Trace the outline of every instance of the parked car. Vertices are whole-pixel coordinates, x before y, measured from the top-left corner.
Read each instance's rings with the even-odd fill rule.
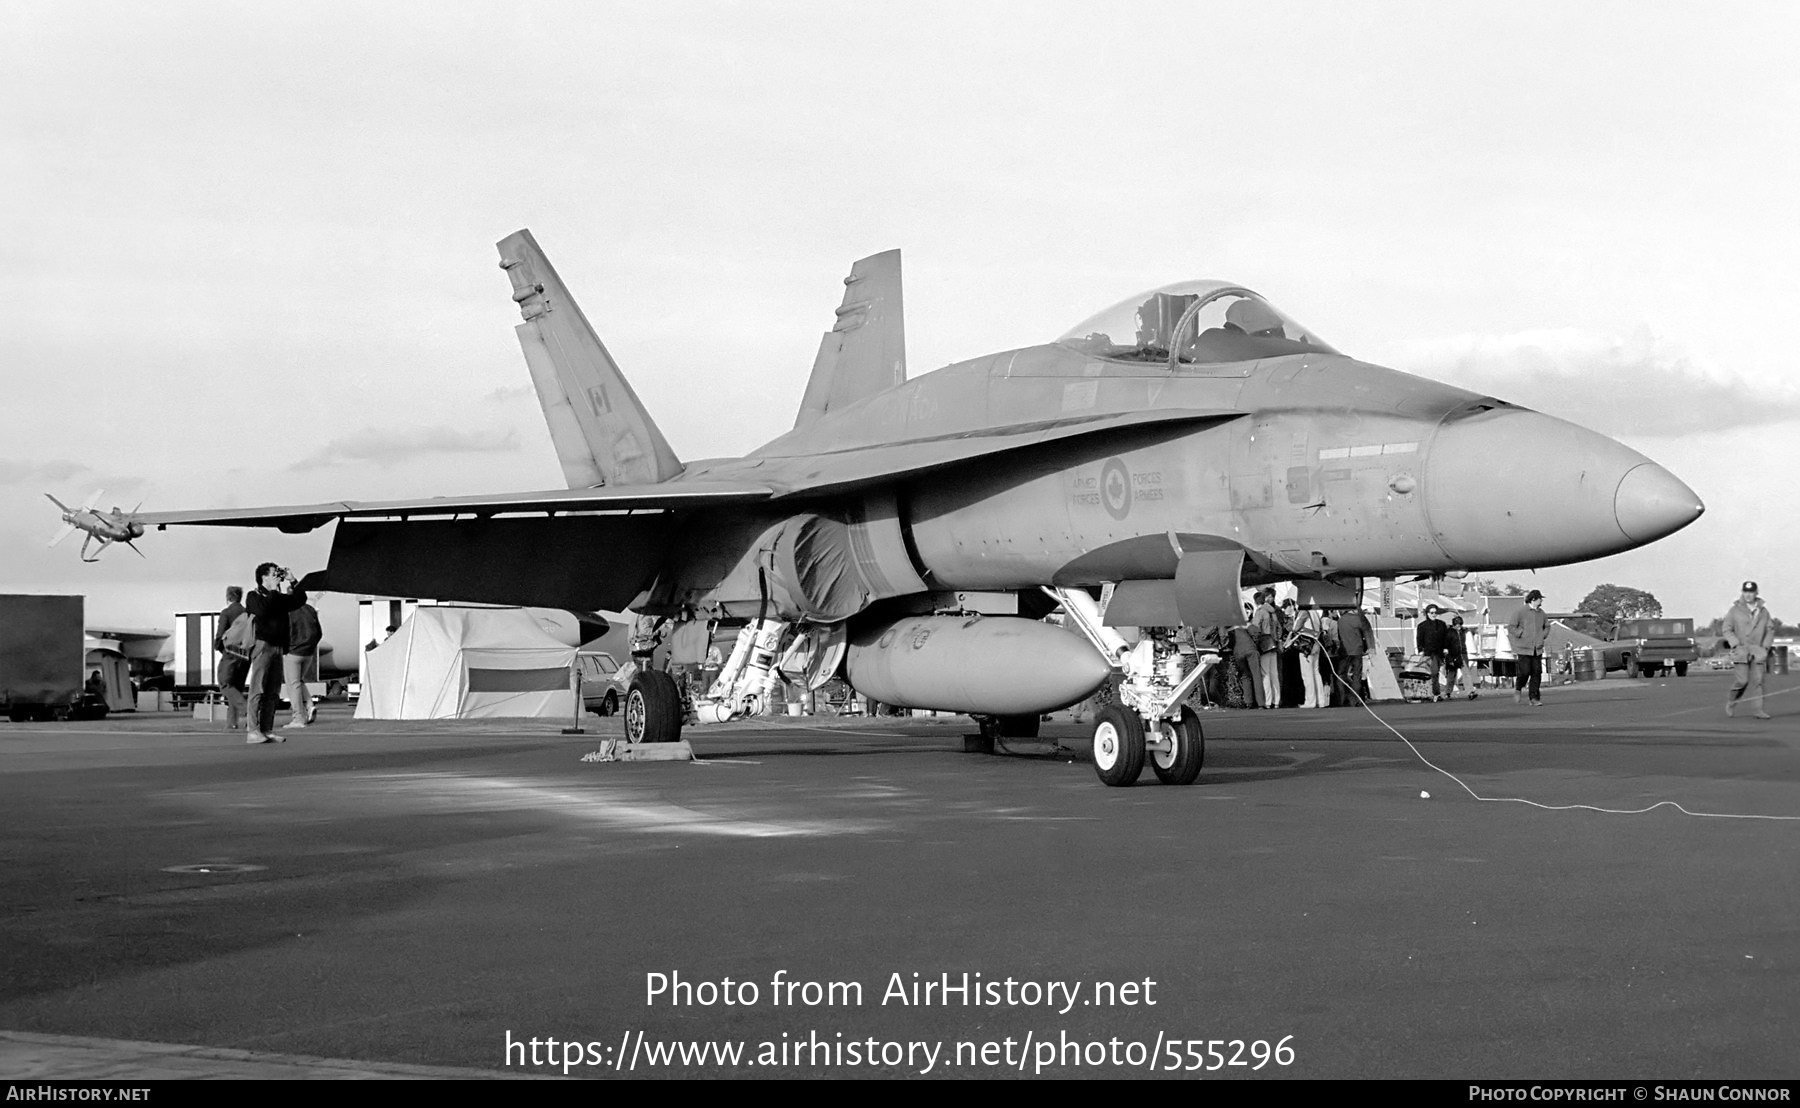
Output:
[[[580,677],[580,685],[584,708],[601,716],[616,714],[624,700],[626,690],[616,678],[620,668],[610,654],[602,652],[582,652],[577,655],[576,664]]]

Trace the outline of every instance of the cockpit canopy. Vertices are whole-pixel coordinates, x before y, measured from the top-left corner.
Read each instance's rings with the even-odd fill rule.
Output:
[[[1245,361],[1308,352],[1333,353],[1337,352],[1251,290],[1217,281],[1194,281],[1170,285],[1129,299],[1093,316],[1057,339],[1059,343],[1093,356],[1120,361],[1201,364]]]

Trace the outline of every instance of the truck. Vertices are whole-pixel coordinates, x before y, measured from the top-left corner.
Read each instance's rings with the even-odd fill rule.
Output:
[[[1672,670],[1676,676],[1685,677],[1691,664],[1698,660],[1698,652],[1693,636],[1693,619],[1658,618],[1623,619],[1618,621],[1611,640],[1603,649],[1605,671],[1624,670],[1629,677],[1657,677]]]
[[[0,702],[11,722],[76,718],[88,715],[105,715],[106,703],[84,692],[85,647],[84,598],[79,596],[0,594]]]

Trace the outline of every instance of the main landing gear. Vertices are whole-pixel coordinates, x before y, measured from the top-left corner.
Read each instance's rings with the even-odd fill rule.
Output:
[[[639,672],[631,680],[624,706],[624,732],[629,743],[675,742],[679,740],[684,712],[680,692],[670,674],[646,669]]]

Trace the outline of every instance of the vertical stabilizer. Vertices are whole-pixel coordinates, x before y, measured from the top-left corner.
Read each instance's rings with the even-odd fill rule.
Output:
[[[515,327],[569,488],[656,483],[677,475],[683,467],[528,230],[521,230],[498,242],[502,268],[507,272],[525,322]]]
[[[859,260],[845,279],[846,291],[832,329],[823,337],[795,425],[802,428],[822,415],[900,384],[906,380],[900,251],[896,249]]]

